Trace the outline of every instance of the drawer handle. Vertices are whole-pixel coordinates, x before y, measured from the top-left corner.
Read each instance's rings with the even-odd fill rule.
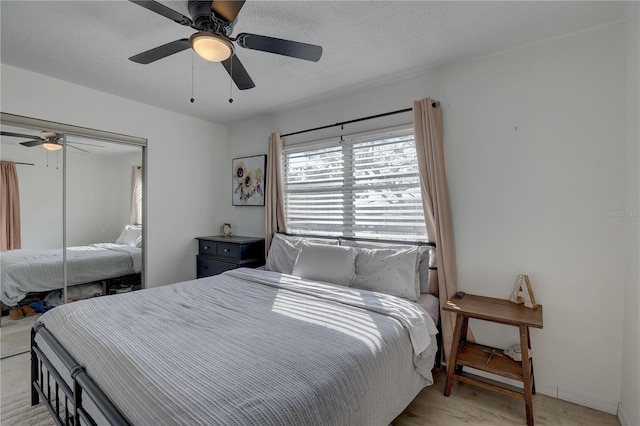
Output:
[[[208,267],[202,266],[201,269],[206,270],[208,270]]]
[[[224,250],[225,254],[226,253],[230,251],[230,249],[226,248]]]
[[[203,246],[203,250],[209,250],[210,247],[208,246]]]

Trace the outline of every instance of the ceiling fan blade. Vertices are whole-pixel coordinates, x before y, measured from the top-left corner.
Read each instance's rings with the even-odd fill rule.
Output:
[[[162,4],[155,1],[142,1],[130,0],[131,2],[136,4],[156,13],[161,15],[178,23],[187,26],[191,26],[193,23],[191,19],[167,7]]]
[[[243,6],[246,0],[213,0],[211,10],[218,16],[224,19],[228,22],[233,22],[236,18],[239,12]]]
[[[31,147],[40,145],[46,140],[41,139],[38,139],[29,141],[23,142],[20,143],[20,144],[27,147]]]
[[[68,142],[67,145],[67,146],[83,152],[89,153],[90,152],[84,149],[79,148],[69,144]]]
[[[133,56],[128,59],[132,61],[141,64],[148,64],[150,63],[190,48],[190,44],[188,39],[180,39],[155,48]]]
[[[246,33],[240,33],[236,39],[237,43],[242,47],[254,50],[258,50],[311,61],[317,62],[321,57],[323,50],[320,46],[265,36]]]
[[[21,134],[17,133],[1,131],[0,134],[4,136],[18,137],[23,138],[36,138],[37,136]]]
[[[104,148],[106,147],[104,146],[94,144],[77,142],[73,141],[67,141],[67,144],[72,145],[83,145],[95,147]]]
[[[255,87],[254,83],[235,53],[229,58],[221,63],[232,78],[239,90],[243,90],[250,89]]]

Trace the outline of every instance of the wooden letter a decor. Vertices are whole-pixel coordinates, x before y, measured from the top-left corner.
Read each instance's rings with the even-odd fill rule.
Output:
[[[525,306],[532,309],[536,309],[537,307],[529,279],[528,275],[520,274],[517,277],[513,291],[509,300],[512,302],[517,304],[524,303]]]

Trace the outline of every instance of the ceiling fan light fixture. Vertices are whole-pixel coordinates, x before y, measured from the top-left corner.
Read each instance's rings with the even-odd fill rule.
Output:
[[[48,140],[43,143],[42,144],[43,147],[48,150],[52,151],[56,151],[62,149],[62,145],[61,145],[55,141],[52,141]]]
[[[230,42],[220,35],[208,32],[199,32],[192,35],[189,40],[191,46],[196,53],[205,60],[213,62],[222,62],[229,58],[233,53],[233,48]]]

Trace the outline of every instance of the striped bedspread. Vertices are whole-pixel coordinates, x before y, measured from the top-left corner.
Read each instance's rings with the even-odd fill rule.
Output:
[[[0,259],[1,301],[8,306],[14,306],[30,292],[41,292],[63,288],[63,256],[62,249],[48,249],[46,250],[13,250],[0,253]],[[125,245],[109,243],[100,243],[86,246],[72,247],[67,248],[67,263],[68,285],[74,285],[112,278],[140,272],[141,268],[141,249]]]
[[[411,401],[423,387],[433,383],[430,371],[434,363],[436,326],[419,305],[392,296],[300,279],[274,272],[239,269],[216,276],[125,294],[86,300],[65,305],[47,312],[40,319],[93,378],[134,425],[206,424],[211,425],[388,425]]]

